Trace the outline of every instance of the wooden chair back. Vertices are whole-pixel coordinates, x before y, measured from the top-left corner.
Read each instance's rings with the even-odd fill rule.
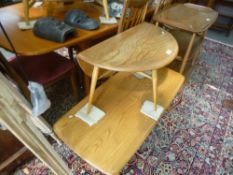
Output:
[[[125,0],[122,12],[118,29],[118,33],[122,32],[138,24],[139,24],[144,21],[148,5],[148,1],[150,0]]]

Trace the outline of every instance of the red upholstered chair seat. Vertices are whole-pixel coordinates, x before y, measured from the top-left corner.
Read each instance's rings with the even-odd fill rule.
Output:
[[[45,86],[55,81],[62,76],[68,73],[72,70],[74,70],[75,66],[74,62],[68,59],[67,59],[60,55],[54,52],[50,53],[36,56],[22,56],[18,57],[19,61],[27,75],[29,80],[37,82]],[[18,66],[16,58],[12,60],[11,59],[10,63],[21,77],[24,77]]]

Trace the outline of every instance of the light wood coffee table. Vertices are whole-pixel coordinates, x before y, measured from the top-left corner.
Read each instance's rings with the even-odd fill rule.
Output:
[[[96,83],[98,78],[99,68],[106,69],[111,71],[124,72],[139,72],[146,77],[152,79],[153,89],[153,95],[154,111],[156,111],[158,107],[156,103],[157,93],[157,69],[161,68],[165,66],[174,60],[177,55],[178,51],[178,46],[176,41],[173,36],[164,30],[152,24],[145,22],[141,24],[115,36],[82,52],[78,56],[78,58],[94,66],[92,77],[91,85],[88,104],[85,108],[87,115],[92,112],[92,106],[94,94]],[[142,71],[152,71],[152,76],[147,75]]]
[[[139,25],[113,37],[79,54],[78,57],[95,66],[93,73],[90,98],[86,97],[76,105],[67,113],[57,121],[53,128],[58,137],[76,153],[83,159],[102,172],[114,175],[119,174],[124,165],[129,161],[154,127],[159,121],[146,116],[139,110],[142,105],[143,101],[148,100],[152,101],[151,78],[153,81],[154,92],[159,99],[154,98],[154,103],[162,106],[167,109],[181,87],[184,81],[184,77],[180,74],[167,68],[158,69],[173,61],[178,51],[178,47],[174,38],[168,33],[162,29],[148,23],[143,23]],[[103,68],[120,72],[112,76],[104,83],[96,89],[95,94],[96,100],[94,104],[107,113],[104,117],[94,125],[90,126],[77,116],[77,112],[83,109],[86,104],[92,104],[99,68]],[[145,75],[151,79],[144,78],[139,80],[131,73],[145,70],[153,70],[153,78],[148,75]]]

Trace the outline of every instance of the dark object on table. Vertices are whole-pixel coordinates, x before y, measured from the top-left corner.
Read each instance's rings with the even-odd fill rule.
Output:
[[[76,31],[75,28],[68,25],[63,22],[51,17],[45,17],[40,19],[36,22],[36,23],[33,29],[34,34],[38,36],[39,37],[53,41],[58,42],[66,42],[64,41],[71,37],[74,36]]]
[[[88,17],[84,11],[78,10],[72,10],[68,11],[65,15],[64,20],[65,23],[74,27],[77,27],[83,29],[89,30],[93,30],[98,29],[100,24],[99,23],[97,20],[93,19]]]

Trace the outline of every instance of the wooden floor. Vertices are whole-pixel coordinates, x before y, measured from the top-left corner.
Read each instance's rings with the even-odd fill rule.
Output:
[[[130,73],[117,73],[96,90],[94,104],[101,109],[106,112],[106,114],[103,119],[91,127],[76,117],[70,118],[68,116],[75,114],[83,105],[87,103],[87,98],[84,99],[72,109],[54,125],[54,129],[59,138],[65,142],[71,149],[90,164],[106,174],[117,174],[135,153],[140,146],[157,123],[157,121],[151,119],[139,112],[144,100],[152,100],[152,82],[148,79],[144,79],[140,80],[136,78]],[[166,108],[167,108],[181,87],[184,81],[184,76],[166,68],[158,71],[158,104]]]

